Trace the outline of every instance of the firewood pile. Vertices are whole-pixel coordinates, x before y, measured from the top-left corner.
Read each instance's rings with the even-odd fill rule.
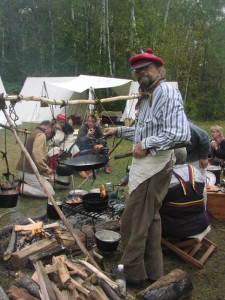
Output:
[[[41,259],[33,264],[35,271],[31,277],[21,272],[17,272],[15,281],[20,288],[16,287],[15,285],[11,285],[6,292],[10,299],[27,299],[32,300],[41,299],[46,300],[50,299],[61,300],[91,299],[95,300],[120,299],[135,299],[129,295],[127,296],[120,293],[117,283],[112,280],[101,271],[85,260],[80,260],[70,261],[66,255],[61,255],[57,256],[53,256],[50,264],[44,265]]]

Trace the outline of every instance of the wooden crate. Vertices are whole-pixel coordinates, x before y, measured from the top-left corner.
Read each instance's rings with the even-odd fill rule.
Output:
[[[211,217],[214,219],[221,221],[225,221],[225,194],[219,191],[217,192],[208,192],[207,195],[207,210],[209,217]]]

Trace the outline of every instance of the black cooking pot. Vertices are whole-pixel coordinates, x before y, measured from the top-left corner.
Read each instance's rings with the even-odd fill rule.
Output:
[[[102,198],[100,197],[100,193],[89,193],[87,194],[82,196],[82,201],[84,209],[88,211],[99,212],[103,211],[108,207],[108,203],[109,199],[108,194],[106,197]]]
[[[121,239],[121,235],[118,233],[114,231],[108,230],[100,230],[95,233],[95,235],[96,245],[99,250],[103,252],[109,252],[116,251],[120,240]]]
[[[63,164],[65,163],[60,162],[60,164],[59,162],[56,169],[56,173],[61,176],[70,176],[72,175],[74,171],[73,168],[70,167],[70,166]]]
[[[15,190],[12,185],[1,185],[0,198],[0,208],[11,208],[16,206],[17,205],[18,195],[19,195],[18,191]]]
[[[70,167],[77,171],[86,171],[98,169],[102,167],[108,162],[109,158],[107,155],[94,155],[90,154],[90,155],[79,156],[69,159],[64,160],[63,162],[65,165]]]
[[[60,217],[58,213],[53,205],[49,199],[48,198],[47,207],[47,216],[49,219],[56,220],[60,219]],[[58,201],[58,199],[56,202],[59,208],[62,209],[62,201]]]

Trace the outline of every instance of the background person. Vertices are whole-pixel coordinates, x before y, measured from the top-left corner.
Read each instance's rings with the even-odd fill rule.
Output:
[[[211,127],[211,131],[212,139],[210,143],[210,158],[209,160],[210,164],[219,166],[219,165],[224,168],[225,164],[225,138],[223,134],[223,129],[221,126],[215,125]]]
[[[80,128],[78,132],[77,140],[77,144],[80,151],[80,155],[86,155],[92,153],[96,151],[103,155],[107,155],[109,151],[101,126],[97,123],[97,118],[93,115],[88,115],[86,119],[86,121]],[[107,162],[104,167],[104,169],[105,173],[110,174],[112,170],[111,169],[110,164]],[[80,172],[81,177],[87,177],[86,174],[88,172]]]
[[[47,179],[53,180],[53,169],[49,168],[46,162],[47,148],[47,139],[51,136],[53,129],[51,121],[44,121],[29,135],[28,135],[25,146],[26,149],[30,155],[38,170],[41,176],[43,182],[46,187],[52,196],[56,195],[51,185]],[[24,153],[21,151],[21,156],[19,160],[16,168],[19,172],[20,177],[24,182],[19,187],[19,192],[24,195],[44,198],[48,198],[47,197],[40,184],[31,166]]]
[[[167,84],[164,80],[163,60],[159,57],[153,54],[152,49],[147,49],[146,52],[132,56],[129,62],[140,85],[140,96],[136,106],[137,112],[135,122],[135,127],[111,127],[105,129],[106,138],[112,136],[122,137],[133,140],[133,159],[129,174],[129,197],[122,216],[121,225],[121,233],[123,252],[121,262],[125,267],[126,279],[128,284],[140,286],[146,279],[155,280],[159,279],[163,274],[163,262],[161,246],[161,222],[159,213],[159,209],[168,189],[172,173],[172,168],[174,160],[173,150],[167,150],[172,146],[177,143],[190,141],[190,135],[189,126],[184,111],[182,98],[179,91],[171,85]]]

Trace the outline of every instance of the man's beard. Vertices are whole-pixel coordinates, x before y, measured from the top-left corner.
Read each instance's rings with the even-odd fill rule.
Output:
[[[151,84],[155,82],[156,78],[155,80],[152,76],[141,76],[138,80],[138,81],[140,85],[140,89],[143,90],[147,89]]]

